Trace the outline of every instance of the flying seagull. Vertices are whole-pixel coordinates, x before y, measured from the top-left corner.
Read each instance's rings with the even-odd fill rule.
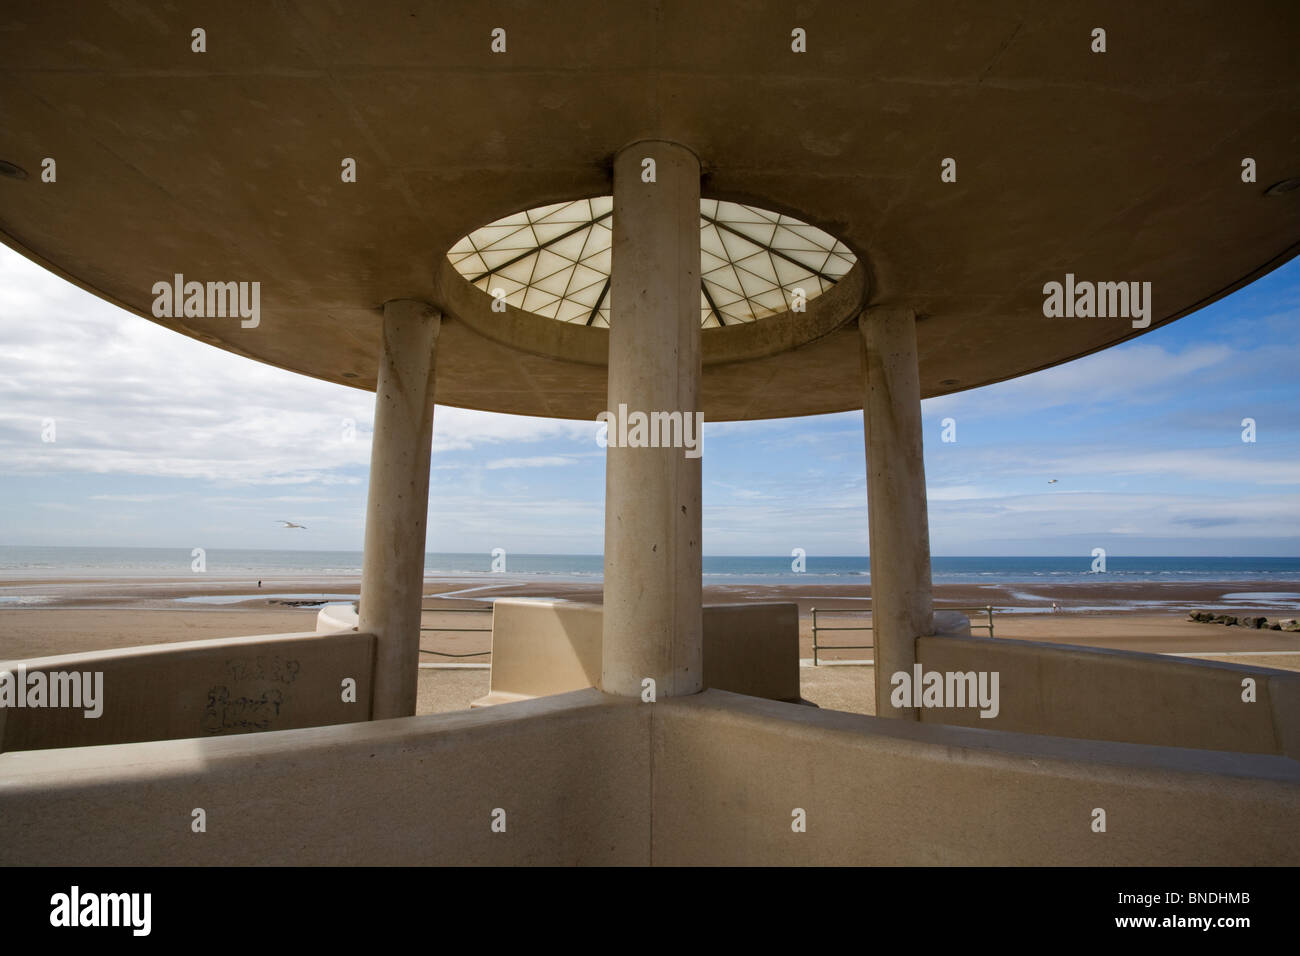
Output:
[[[287,529],[306,529],[306,526],[288,521],[281,520],[280,523]]]
[[[1057,483],[1058,479],[1052,479],[1048,480],[1049,485],[1050,484]]]

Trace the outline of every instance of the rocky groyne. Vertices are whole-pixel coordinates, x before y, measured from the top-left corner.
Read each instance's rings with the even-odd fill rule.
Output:
[[[1300,632],[1300,623],[1295,619],[1287,619],[1271,620],[1264,616],[1247,615],[1243,616],[1236,616],[1205,611],[1198,611],[1190,613],[1188,619],[1195,622],[1220,624],[1227,626],[1237,626],[1255,629],[1264,629],[1293,632]]]

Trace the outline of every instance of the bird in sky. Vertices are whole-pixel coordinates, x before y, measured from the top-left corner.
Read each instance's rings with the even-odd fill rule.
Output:
[[[1049,482],[1047,483],[1052,484],[1057,483],[1058,479],[1051,479],[1047,481]]]
[[[298,524],[288,521],[281,520],[280,523],[287,529],[306,529],[305,525]]]

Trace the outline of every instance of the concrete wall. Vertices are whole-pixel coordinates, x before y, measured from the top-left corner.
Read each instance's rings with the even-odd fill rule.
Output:
[[[0,865],[376,865],[643,864],[649,861],[648,710],[589,691],[502,708],[206,740],[168,741],[58,751],[0,754],[0,818],[6,822]],[[206,811],[206,833],[192,832],[195,807]],[[505,833],[491,831],[494,809],[505,810]]]
[[[0,670],[34,672],[103,672],[103,711],[99,718],[86,718],[82,708],[0,708],[0,750],[30,750],[249,733],[369,720],[371,713],[370,698],[373,638],[365,633],[322,635],[305,633],[258,636],[155,645],[0,663]],[[356,681],[356,703],[343,702],[342,682],[346,677]]]
[[[474,707],[563,693],[599,685],[601,674],[602,607],[595,605],[558,600],[537,601],[500,598],[493,605],[490,694],[474,703]]]
[[[846,714],[712,692],[658,706],[653,724],[654,863],[666,865],[1244,865],[1300,863],[1300,766],[1291,759],[1000,733]],[[793,809],[806,811],[806,833],[792,831]],[[1106,832],[1092,832],[1095,808],[1106,812]]]
[[[499,599],[494,604],[490,694],[474,702],[476,707],[556,694],[599,685],[602,667],[602,606],[555,600]],[[704,606],[703,613],[704,675],[706,686],[780,700],[799,701],[798,612],[794,603]]]
[[[1081,738],[1300,757],[1300,674],[1247,666],[1122,651],[987,638],[942,636],[917,639],[917,656],[926,671],[998,671],[1000,712],[994,718],[981,718],[977,709],[921,709],[921,721],[999,730]],[[1243,702],[1243,678],[1255,679],[1256,702]]]
[[[1300,863],[1300,764],[1286,758],[1010,734],[845,714],[714,691],[645,704],[588,690],[485,710],[231,737],[0,754],[0,865],[210,864],[686,864],[1223,865]],[[506,810],[506,833],[490,830],[495,808]],[[806,811],[806,833],[791,831],[793,809]],[[206,812],[206,833],[191,830],[195,807]],[[1106,810],[1106,832],[1092,832],[1095,808]]]
[[[707,605],[703,608],[704,670],[705,686],[774,700],[799,701],[800,697],[798,606],[793,603],[769,603],[765,604]]]

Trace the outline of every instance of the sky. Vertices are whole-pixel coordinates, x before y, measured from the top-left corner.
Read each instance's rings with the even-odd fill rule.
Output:
[[[362,547],[373,394],[308,378],[230,354],[117,309],[0,246],[0,545],[115,546],[358,550]],[[1214,305],[1114,348],[1030,376],[923,402],[931,542],[934,555],[1089,555],[1095,546],[1112,555],[1299,556],[1300,547],[1300,265],[1299,258]],[[436,407],[427,545],[430,551],[598,554],[603,550],[604,466],[594,424]],[[863,431],[861,412],[761,422],[705,424],[703,482],[705,554],[719,555],[863,555],[868,552]],[[1242,442],[1244,417],[1256,421],[1256,441]],[[955,442],[942,441],[946,418],[955,420]],[[284,529],[281,520],[307,525],[305,530]]]

